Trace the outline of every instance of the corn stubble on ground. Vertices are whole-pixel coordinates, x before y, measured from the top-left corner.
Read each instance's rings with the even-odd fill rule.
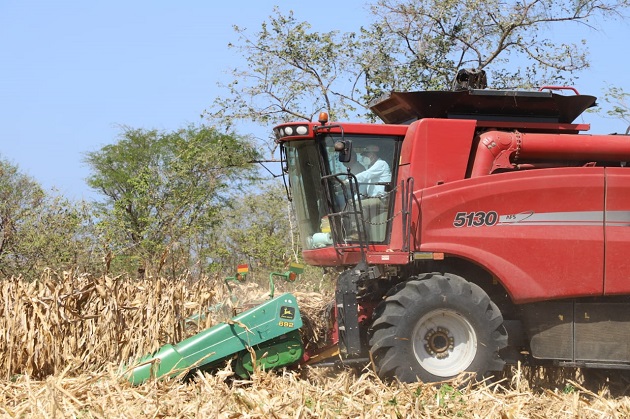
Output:
[[[6,278],[0,285],[0,331],[3,337],[0,341],[2,376],[0,380],[0,416],[23,418],[78,417],[220,417],[224,418],[309,417],[406,417],[587,418],[630,417],[629,381],[621,374],[588,385],[577,370],[512,368],[492,383],[471,383],[463,380],[435,385],[384,383],[368,370],[361,372],[305,368],[275,372],[258,371],[248,380],[235,379],[229,365],[212,375],[197,373],[189,381],[163,380],[132,388],[120,373],[120,365],[169,343],[177,342],[231,316],[233,310],[252,301],[266,299],[267,289],[252,282],[234,286],[235,299],[229,294],[223,282],[215,277],[199,281],[154,279],[141,281],[120,278],[49,274],[34,282]],[[298,292],[308,287],[298,284],[278,284],[298,297],[305,320],[304,340],[311,346],[321,345],[327,326],[326,315],[332,295]],[[186,324],[183,320],[193,315],[206,313],[206,317],[195,324]]]

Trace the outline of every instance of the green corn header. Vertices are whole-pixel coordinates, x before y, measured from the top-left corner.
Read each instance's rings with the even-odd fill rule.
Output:
[[[303,266],[295,264],[289,267],[289,271],[282,273],[272,273],[270,277],[271,299],[234,317],[227,322],[213,326],[175,345],[167,344],[154,353],[144,357],[135,365],[129,367],[126,371],[129,380],[133,385],[138,385],[152,378],[183,376],[193,369],[210,369],[221,364],[231,357],[236,358],[235,373],[242,377],[247,377],[255,368],[272,369],[295,364],[302,358],[304,351],[299,330],[303,325],[296,297],[289,292],[273,298],[274,290],[273,277],[279,277],[292,282],[303,270]],[[246,272],[239,272],[235,278],[244,276]]]

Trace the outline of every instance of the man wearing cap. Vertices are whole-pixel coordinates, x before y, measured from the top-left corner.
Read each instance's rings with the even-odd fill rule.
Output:
[[[391,181],[391,171],[389,165],[378,156],[379,147],[375,145],[367,146],[358,153],[369,161],[366,170],[356,174],[356,178],[359,184],[366,184],[365,195],[368,197],[376,197],[384,195],[386,186],[381,183],[387,183]]]

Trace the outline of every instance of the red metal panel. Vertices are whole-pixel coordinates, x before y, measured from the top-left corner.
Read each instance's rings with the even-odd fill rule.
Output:
[[[465,178],[477,121],[470,120],[424,119],[411,124],[402,146],[398,176],[398,185],[412,176],[416,190],[458,180]],[[393,220],[390,246],[393,251],[401,250],[403,245],[401,217],[397,216]],[[413,204],[412,223],[412,241],[416,240],[419,227],[418,222],[419,216],[417,202]],[[401,214],[401,194],[397,192],[394,214]]]
[[[358,250],[339,253],[332,247],[326,247],[322,248],[302,251],[302,255],[305,263],[315,266],[330,266],[353,265],[359,262],[361,258]]]
[[[404,265],[410,262],[410,254],[407,252],[392,252],[387,251],[383,252],[368,252],[367,256],[367,260],[369,264],[381,264]]]
[[[532,171],[498,174],[454,182],[425,190],[422,199],[422,244],[419,250],[441,252],[466,258],[484,266],[502,282],[515,301],[520,303],[548,299],[602,294],[604,257],[603,234],[604,168],[555,168]]]
[[[605,294],[630,294],[630,168],[606,168],[606,194],[605,219],[606,223],[605,232],[606,245],[605,276],[605,285],[604,290]]]
[[[410,170],[415,178],[415,188],[421,188],[428,187],[464,178],[466,171],[477,121],[466,120],[424,119],[411,125],[402,147],[400,165],[411,164]]]
[[[317,266],[340,266],[355,265],[361,261],[361,255],[358,247],[358,243],[354,243],[352,247],[345,249],[340,245],[339,252],[332,247],[326,247],[317,249],[303,250],[302,254],[305,262],[310,265]],[[382,264],[386,265],[393,264],[404,264],[408,263],[410,257],[408,252],[391,252],[387,245],[369,245],[367,251],[367,258],[369,263],[374,264]]]

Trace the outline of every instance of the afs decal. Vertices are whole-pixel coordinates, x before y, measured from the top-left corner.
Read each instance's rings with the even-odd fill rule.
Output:
[[[564,212],[537,213],[533,211],[525,211],[514,214],[498,215],[497,211],[475,211],[471,212],[457,212],[453,220],[453,226],[457,228],[466,227],[498,226],[513,225],[521,225],[574,226],[591,226],[624,227],[630,226],[630,211],[586,211]]]

